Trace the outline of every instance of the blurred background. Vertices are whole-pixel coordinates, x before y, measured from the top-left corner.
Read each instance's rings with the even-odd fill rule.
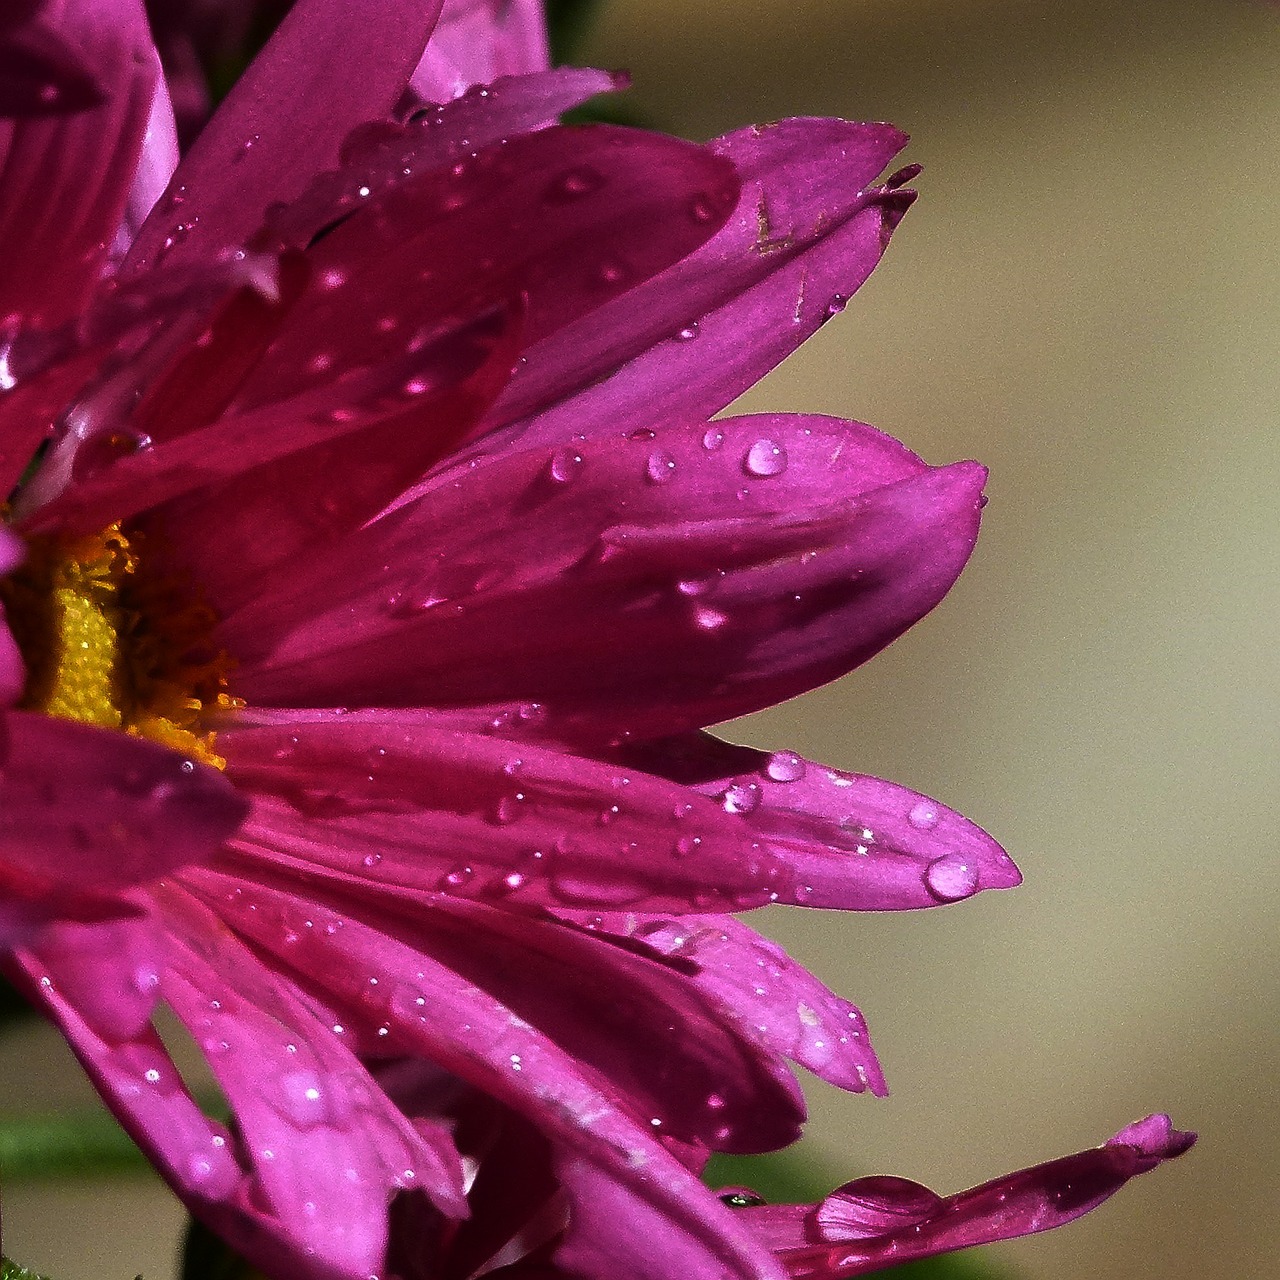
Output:
[[[1027,876],[1022,889],[923,914],[875,917],[773,912],[756,918],[866,1013],[894,1095],[884,1101],[842,1096],[814,1082],[807,1158],[829,1184],[869,1171],[907,1175],[946,1192],[1093,1143],[1156,1108],[1202,1133],[1199,1147],[1068,1229],[988,1250],[1005,1275],[1060,1280],[1263,1280],[1280,1274],[1278,839],[1280,536],[1277,532],[1280,297],[1280,10],[1239,0],[1056,0],[1055,4],[930,0],[602,0],[580,57],[635,73],[629,107],[650,123],[701,139],[746,123],[802,113],[891,120],[912,132],[922,191],[883,264],[846,311],[741,406],[832,412],[878,424],[935,463],[976,456],[992,468],[983,538],[966,576],[934,615],[852,678],[728,729],[728,735],[906,782],[964,811],[1006,843]],[[5,1185],[5,1251],[64,1280],[169,1276],[181,1214],[159,1185],[136,1179],[109,1202],[93,1184]],[[64,1104],[89,1095],[53,1039],[33,1030],[0,1045],[4,1080],[36,1073],[34,1104]]]

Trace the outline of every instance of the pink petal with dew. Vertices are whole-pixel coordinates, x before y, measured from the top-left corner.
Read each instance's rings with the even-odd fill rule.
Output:
[[[735,216],[705,246],[657,277],[530,349],[520,372],[489,417],[490,426],[512,424],[480,445],[488,450],[518,437],[529,444],[568,441],[584,422],[609,421],[621,431],[642,428],[668,417],[708,417],[724,408],[829,320],[871,273],[915,193],[871,184],[908,139],[892,126],[800,119],[744,130],[708,144],[712,150],[735,164],[743,186]]]
[[[498,736],[454,730],[448,719],[417,712],[356,712],[328,722],[306,723],[291,713],[244,712],[218,734],[232,781],[255,799],[244,837],[276,858],[359,876],[379,885],[505,901],[525,909],[559,905],[630,906],[650,911],[737,910],[770,900],[776,869],[743,822],[681,787],[656,777]]]
[[[655,736],[744,714],[834,678],[874,654],[935,605],[958,575],[976,539],[983,469],[969,462],[934,470],[873,428],[822,417],[772,415],[630,433],[601,428],[565,449],[523,451],[441,471],[415,502],[372,524],[319,561],[294,563],[261,584],[261,597],[223,621],[221,640],[241,660],[240,689],[252,701],[268,705],[416,705],[491,707],[523,702],[543,704],[537,732],[597,742]]]
[[[343,141],[338,169],[319,174],[296,200],[271,211],[257,244],[273,248],[304,248],[328,226],[412,176],[468,160],[475,152],[554,123],[559,115],[598,94],[624,87],[625,77],[591,69],[561,68],[539,74],[503,78],[455,101],[425,108],[404,124],[381,119],[356,130]]]
[[[500,77],[546,71],[550,62],[542,0],[446,0],[436,29],[410,82],[411,91],[427,102],[443,102],[457,97],[472,85],[488,84]]]
[[[140,0],[67,0],[59,6],[56,38],[93,78],[98,104],[64,114],[0,120],[0,241],[5,247],[5,269],[0,288],[0,333],[25,325],[49,330],[78,314],[99,282],[102,266],[121,219],[160,71]]]
[[[166,260],[170,265],[214,257],[227,248],[245,243],[261,225],[264,212],[271,203],[296,198],[315,175],[335,167],[343,138],[358,124],[390,114],[417,64],[440,11],[441,0],[385,0],[374,6],[353,6],[346,0],[298,0],[270,41],[238,81],[178,167],[166,193],[140,229],[124,267],[130,273]]]
[[[793,1206],[738,1209],[747,1226],[780,1255],[792,1280],[828,1280],[874,1272],[910,1260],[1056,1228],[1095,1208],[1132,1178],[1184,1153],[1195,1142],[1195,1134],[1175,1131],[1166,1115],[1153,1115],[1128,1127],[1099,1147],[1011,1174],[946,1199],[913,1182],[895,1177],[870,1177],[848,1183],[801,1217]]]
[[[11,0],[0,18],[0,116],[21,118],[60,115],[102,106],[105,91],[99,81],[93,61],[43,12],[49,6],[42,0]]]
[[[861,1012],[849,1002],[835,995],[778,946],[729,916],[687,915],[672,919],[635,912],[595,912],[558,908],[554,914],[604,938],[615,938],[692,967],[686,981],[698,988],[771,1053],[796,1062],[837,1088],[886,1096],[888,1091]]]
[[[400,357],[417,334],[463,321],[522,292],[526,295],[526,342],[532,342],[670,266],[713,234],[733,210],[739,188],[732,164],[693,144],[638,131],[599,126],[579,129],[548,128],[487,147],[446,168],[427,169],[373,195],[313,245],[307,256],[316,282],[290,312],[277,337],[237,394],[234,407],[253,407],[331,380],[348,367]],[[705,216],[692,216],[695,203]]]
[[[123,1035],[119,1026],[85,1018],[95,999],[91,975],[69,965],[61,948],[53,945],[21,957],[23,970],[118,1117],[196,1213],[238,1250],[265,1270],[312,1277],[363,1277],[381,1266],[386,1244],[389,1199],[410,1186],[425,1189],[446,1213],[465,1216],[460,1163],[446,1134],[428,1125],[415,1126],[396,1110],[329,1026],[320,1024],[286,980],[269,971],[206,910],[174,886],[161,893],[168,932],[158,965],[139,982],[152,1001],[164,999],[197,1039],[237,1117],[235,1135],[201,1113],[160,1040],[148,1024]]]
[[[33,713],[10,711],[0,714],[0,878],[4,882],[5,929],[50,919],[100,916],[108,902],[124,890],[155,880],[184,865],[211,858],[239,823],[248,806],[220,773],[149,741]]]
[[[742,815],[754,834],[793,873],[779,900],[805,906],[862,910],[892,910],[928,907],[968,898],[983,890],[1016,887],[1022,876],[1001,846],[972,822],[930,798],[893,783],[816,764],[790,752],[768,753],[719,741],[708,734],[693,734],[633,748],[625,756],[638,765],[717,799],[727,809]]]
[[[566,1153],[576,1153],[626,1189],[629,1200],[653,1206],[690,1244],[700,1263],[696,1274],[776,1280],[779,1273],[769,1254],[751,1243],[727,1220],[706,1215],[703,1187],[651,1134],[627,1116],[584,1068],[512,1011],[413,948],[345,913],[305,905],[290,894],[263,887],[248,888],[236,903],[225,902],[220,879],[192,873],[229,925],[316,985],[327,1001],[365,1023],[386,1021],[402,1052],[423,1056],[526,1116]],[[622,1221],[601,1228],[625,1236],[627,1227]]]

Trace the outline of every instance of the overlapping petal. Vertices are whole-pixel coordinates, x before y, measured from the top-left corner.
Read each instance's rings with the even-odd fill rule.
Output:
[[[864,1274],[935,1254],[1051,1229],[1083,1215],[1113,1194],[1130,1179],[1186,1152],[1197,1135],[1174,1130],[1167,1116],[1154,1115],[1130,1125],[1098,1147],[1014,1173],[946,1198],[916,1183],[896,1177],[868,1177],[846,1184],[817,1206],[752,1207],[739,1210],[747,1226],[782,1259],[792,1280],[827,1280]]]
[[[413,92],[428,102],[443,102],[456,97],[475,84],[488,85],[501,77],[538,72],[548,67],[549,54],[542,0],[446,0],[435,32],[410,82]]]

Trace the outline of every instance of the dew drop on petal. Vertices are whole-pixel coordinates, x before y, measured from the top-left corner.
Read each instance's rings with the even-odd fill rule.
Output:
[[[563,484],[571,481],[578,475],[583,464],[583,458],[581,454],[571,449],[557,449],[551,456],[547,469],[548,476],[555,482]]]
[[[760,439],[750,446],[744,459],[743,466],[749,474],[762,477],[777,476],[787,468],[787,457],[785,449],[780,445],[768,439]]]
[[[761,789],[756,783],[735,783],[726,789],[722,797],[722,805],[726,812],[747,814],[752,812],[759,806],[761,798]]]
[[[371,870],[377,867],[382,861],[382,854],[375,852],[371,852],[363,857],[362,862],[362,866],[366,869]]]
[[[677,341],[684,342],[688,342],[697,338],[699,334],[699,325],[696,321],[677,331],[675,336]]]
[[[927,831],[932,829],[937,825],[939,818],[938,806],[927,800],[922,800],[915,804],[908,814],[908,822],[918,830]]]
[[[675,476],[676,462],[672,455],[662,450],[656,450],[649,455],[646,466],[646,477],[651,484],[665,484]]]
[[[841,293],[836,293],[831,296],[826,308],[826,314],[829,316],[834,316],[844,311],[849,301],[849,296]]]
[[[712,426],[704,432],[702,439],[702,446],[709,451],[717,451],[724,445],[725,435],[721,429]]]
[[[924,885],[934,897],[943,902],[957,901],[970,897],[977,891],[979,880],[978,868],[959,854],[948,854],[936,859],[927,866],[924,873]]]
[[[805,763],[797,754],[786,752],[779,752],[770,756],[764,767],[764,772],[768,778],[776,782],[787,783],[799,780],[805,774]]]

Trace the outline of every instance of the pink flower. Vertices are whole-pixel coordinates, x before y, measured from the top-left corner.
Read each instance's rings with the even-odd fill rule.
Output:
[[[411,1274],[447,1247],[449,1275],[472,1272],[503,1248],[610,1275],[645,1233],[657,1243],[637,1275],[780,1276],[769,1232],[727,1209],[695,1179],[708,1150],[765,1151],[793,1140],[804,1112],[788,1058],[851,1090],[884,1090],[859,1012],[725,913],[774,902],[873,910],[931,906],[1019,880],[999,845],[956,813],[893,784],[719,743],[703,727],[827,681],[870,657],[940,601],[973,549],[985,472],[972,462],[934,469],[871,427],[810,414],[708,420],[839,309],[871,271],[910,201],[906,173],[876,179],[906,140],[890,126],[798,119],[697,146],[630,130],[543,127],[613,81],[598,72],[534,71],[392,121],[411,81],[463,63],[457,51],[421,58],[438,7],[402,0],[371,7],[303,0],[189,150],[154,210],[142,218],[171,137],[148,25],[133,0],[50,0],[0,24],[3,97],[0,461],[13,494],[0,554],[8,628],[0,636],[0,857],[7,966],[58,1023],[110,1105],[195,1213],[272,1275]],[[201,1113],[152,1022],[162,1004],[191,1032],[232,1107],[231,1128]]]

